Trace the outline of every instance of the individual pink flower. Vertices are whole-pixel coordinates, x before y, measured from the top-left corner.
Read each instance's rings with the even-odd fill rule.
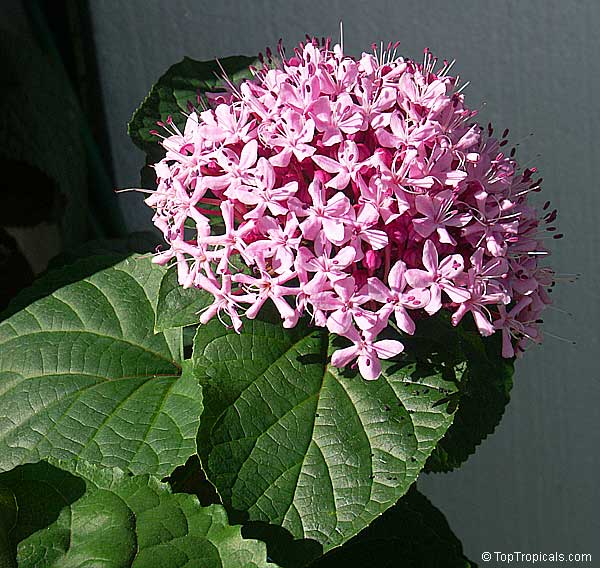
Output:
[[[294,317],[294,310],[285,299],[285,296],[297,294],[300,289],[283,286],[297,275],[293,271],[289,270],[277,276],[273,276],[268,273],[264,260],[258,260],[259,277],[250,276],[242,273],[238,273],[232,276],[233,281],[242,285],[249,295],[240,301],[249,302],[251,305],[246,311],[246,317],[253,319],[257,316],[259,311],[268,298],[271,300],[281,315],[282,319],[286,319]]]
[[[464,283],[469,292],[469,298],[463,301],[452,315],[452,324],[457,326],[466,313],[471,313],[480,333],[484,336],[488,336],[494,333],[494,327],[492,321],[492,316],[487,307],[491,305],[501,306],[509,302],[509,298],[498,283],[496,279],[504,274],[506,270],[506,260],[492,259],[484,264],[483,257],[483,249],[479,248],[471,258],[472,267],[467,273]]]
[[[225,232],[221,235],[198,235],[196,240],[199,245],[210,245],[218,247],[213,251],[214,257],[220,258],[217,270],[220,273],[226,273],[230,257],[234,252],[243,253],[246,247],[246,243],[243,237],[243,230],[235,227],[235,209],[233,204],[228,201],[223,201],[220,207],[225,228]]]
[[[309,114],[314,120],[317,130],[323,134],[322,143],[327,146],[343,142],[344,138],[344,134],[352,134],[357,132],[363,127],[364,119],[361,108],[354,103],[351,96],[347,94],[340,94],[334,102],[328,97],[321,97],[313,103],[308,110]]]
[[[235,144],[239,142],[245,143],[252,139],[253,131],[256,127],[256,121],[252,119],[252,115],[244,105],[236,104],[220,104],[213,110],[209,109],[199,114],[203,124],[198,125],[198,134],[205,139],[214,143],[225,144]],[[197,116],[193,114],[189,116]]]
[[[279,273],[285,272],[293,265],[296,253],[301,242],[301,238],[299,232],[299,224],[295,215],[292,213],[288,215],[285,226],[282,227],[281,224],[272,217],[264,217],[258,221],[259,228],[265,233],[265,238],[255,241],[246,247],[245,251],[247,255],[260,258],[272,258],[272,268]]]
[[[404,350],[404,346],[400,341],[387,339],[378,341],[374,341],[380,329],[365,331],[359,333],[355,328],[351,327],[342,335],[354,343],[350,347],[339,349],[332,354],[331,361],[332,365],[338,367],[343,367],[347,365],[356,358],[361,376],[367,380],[375,380],[381,375],[381,366],[380,359],[389,359],[399,354]]]
[[[435,230],[441,243],[456,245],[456,241],[448,232],[447,227],[463,227],[469,222],[472,217],[471,213],[464,212],[460,214],[455,206],[455,196],[451,190],[445,190],[433,196],[425,194],[415,196],[415,206],[418,212],[424,216],[413,219],[413,224],[417,233],[427,239]]]
[[[347,197],[342,193],[336,193],[327,201],[326,191],[320,180],[315,178],[308,187],[308,192],[312,199],[310,205],[295,198],[289,200],[291,210],[298,216],[305,218],[300,225],[303,236],[308,239],[315,240],[323,231],[330,242],[337,244],[344,241],[344,217],[350,208],[350,203]]]
[[[355,255],[355,250],[349,246],[340,249],[336,255],[330,242],[326,241],[323,243],[318,243],[315,250],[316,254],[313,254],[307,247],[302,247],[297,258],[297,265],[300,271],[308,273],[313,273],[311,281],[303,285],[303,290],[312,294],[328,289],[331,284],[346,277],[345,269],[354,261]]]
[[[494,328],[502,331],[502,356],[506,358],[510,358],[515,356],[515,351],[513,343],[513,339],[517,339],[517,344],[523,340],[537,340],[538,332],[535,326],[535,321],[522,321],[522,315],[532,302],[531,296],[523,296],[515,306],[508,311],[504,305],[498,305],[499,314],[499,318],[494,321]]]
[[[358,185],[361,195],[358,202],[368,203],[374,206],[383,221],[386,225],[399,217],[403,213],[410,208],[409,202],[404,199],[400,202],[394,198],[392,190],[376,175],[372,175],[367,186],[362,177],[358,177]]]
[[[223,175],[214,176],[203,178],[207,187],[214,190],[222,190],[228,188],[233,188],[243,184],[251,180],[251,169],[255,164],[257,160],[257,153],[258,145],[256,140],[250,140],[243,148],[239,156],[235,151],[228,148],[223,148],[214,154],[215,159],[218,165],[223,171]]]
[[[387,233],[380,229],[375,228],[380,219],[380,215],[378,209],[370,203],[365,203],[359,210],[358,214],[355,216],[354,209],[350,210],[345,226],[346,235],[343,243],[355,248],[355,261],[361,260],[364,256],[363,247],[363,242],[367,244],[373,251],[378,251],[386,247],[389,241]]]
[[[348,140],[339,145],[337,160],[321,155],[313,155],[312,160],[325,171],[336,175],[324,185],[327,187],[338,189],[343,189],[347,187],[351,180],[356,181],[358,173],[362,164],[359,159],[359,153],[357,145],[352,140]]]
[[[427,288],[431,295],[428,304],[424,307],[425,311],[431,315],[440,310],[442,306],[442,291],[446,293],[453,302],[466,302],[470,297],[470,292],[456,285],[454,281],[462,272],[464,268],[464,262],[461,255],[455,254],[445,257],[440,264],[437,250],[432,241],[428,240],[424,243],[422,260],[425,270],[417,269],[410,269],[405,272],[404,276],[407,282],[411,287],[419,289]]]
[[[262,136],[268,146],[278,151],[269,158],[273,166],[283,167],[287,166],[293,156],[300,162],[314,154],[316,150],[313,146],[309,144],[312,140],[314,135],[314,123],[312,119],[305,120],[304,116],[293,110],[284,110],[282,115],[280,123],[267,123],[262,130],[263,134]]]
[[[397,261],[390,271],[387,280],[389,288],[384,285],[379,279],[374,277],[369,279],[368,284],[369,296],[383,304],[381,311],[383,317],[388,317],[393,312],[399,329],[411,335],[415,333],[415,323],[409,315],[407,309],[415,310],[427,307],[431,300],[431,294],[427,288],[407,288],[407,283],[405,278],[406,266],[403,261]]]
[[[354,321],[362,329],[374,328],[378,320],[377,315],[361,307],[372,298],[368,295],[358,290],[354,277],[349,277],[334,282],[332,290],[315,294],[311,298],[311,302],[315,308],[331,312],[327,320],[327,327],[333,333],[342,334],[346,333]]]
[[[254,209],[245,214],[246,219],[255,219],[263,217],[267,210],[273,215],[286,215],[288,210],[285,202],[298,191],[298,182],[291,181],[276,188],[277,180],[273,167],[266,158],[259,158],[254,175],[254,185],[243,185],[232,188],[226,191],[227,196],[237,200],[246,205],[253,205]]]
[[[242,321],[237,312],[239,299],[232,294],[232,277],[229,275],[223,275],[220,287],[218,281],[214,278],[210,278],[199,274],[197,278],[199,285],[214,296],[214,302],[206,308],[200,315],[199,322],[205,324],[216,315],[221,319],[223,314],[230,317],[234,330],[238,332],[242,326]]]

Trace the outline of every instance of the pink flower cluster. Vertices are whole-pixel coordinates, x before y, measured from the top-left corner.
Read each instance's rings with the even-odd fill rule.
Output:
[[[170,118],[163,126],[169,134],[161,138],[167,156],[154,166],[159,187],[146,201],[155,211],[154,220],[170,247],[154,258],[160,265],[175,260],[181,286],[201,288],[214,296],[214,302],[199,316],[202,324],[216,316],[239,332],[243,317],[254,318],[268,299],[276,306],[285,327],[294,327],[302,314],[309,314],[315,324],[350,340],[351,345],[332,354],[332,365],[344,366],[356,360],[362,377],[375,380],[381,373],[380,360],[398,355],[404,348],[399,340],[377,338],[388,324],[409,335],[415,332],[415,320],[448,309],[455,325],[470,312],[482,336],[501,331],[505,358],[520,353],[529,341],[540,342],[539,317],[548,300],[547,288],[553,284],[553,272],[537,263],[546,252],[540,234],[542,224],[551,224],[557,214],[546,205],[540,216],[528,202],[528,193],[539,190],[539,180],[532,179],[535,169],[518,170],[513,155],[505,155],[506,133],[498,140],[471,120],[476,113],[466,107],[456,78],[448,75],[450,64],[439,65],[426,49],[423,64],[395,56],[395,45],[354,59],[343,54],[341,47],[309,38],[287,58],[281,46],[277,60],[268,52],[261,69],[252,69],[253,78],[210,97],[210,108],[192,109],[182,133]]]

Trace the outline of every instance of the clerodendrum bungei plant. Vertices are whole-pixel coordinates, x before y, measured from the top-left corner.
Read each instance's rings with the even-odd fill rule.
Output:
[[[538,263],[546,255],[541,230],[554,231],[555,211],[536,209],[528,197],[541,188],[534,168],[519,170],[512,151],[505,153],[507,131],[498,139],[477,124],[448,61],[441,64],[426,50],[422,64],[396,56],[395,45],[354,59],[329,42],[309,39],[287,56],[283,48],[259,58],[232,57],[216,62],[181,61],[161,78],[133,117],[129,134],[148,155],[147,200],[165,242],[153,255],[123,257],[105,243],[98,254],[50,272],[12,304],[0,328],[0,504],[0,535],[7,566],[78,566],[87,561],[110,566],[359,566],[392,562],[415,566],[471,566],[442,516],[412,485],[421,471],[448,471],[460,465],[496,426],[509,399],[514,357],[541,340],[540,316],[549,299],[554,273]]]

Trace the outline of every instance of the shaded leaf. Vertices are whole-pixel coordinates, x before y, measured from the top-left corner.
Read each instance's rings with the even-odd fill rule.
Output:
[[[15,527],[17,515],[17,503],[13,494],[9,489],[0,484],[0,568],[11,568],[16,567],[16,548],[11,539],[11,533]]]
[[[439,320],[429,325],[420,325],[419,333],[444,341],[468,364],[459,384],[459,391],[455,394],[458,407],[452,424],[427,461],[424,471],[431,472],[446,472],[457,468],[473,454],[480,443],[495,430],[501,419],[510,398],[514,368],[514,360],[501,357],[501,337],[499,333],[485,339],[467,322],[457,328],[452,328],[449,322]]]
[[[156,568],[174,568],[204,566],[211,568],[241,566],[252,568],[275,566],[266,562],[266,550],[263,543],[242,539],[239,527],[229,526],[224,508],[214,505],[203,509],[194,496],[171,493],[167,485],[148,475],[131,477],[116,469],[99,468],[88,463],[52,461],[25,465],[0,476],[0,490],[11,493],[18,510],[13,528],[9,531],[12,545],[16,548],[19,566],[25,568],[88,566]]]
[[[0,324],[0,471],[10,470],[17,465],[50,457],[61,459],[80,458],[101,465],[121,468],[136,473],[168,474],[195,452],[195,438],[202,409],[201,390],[189,364],[182,364],[182,330],[154,334],[156,299],[163,271],[146,259],[131,258],[106,269],[107,258],[96,257],[50,273],[15,301],[9,310],[21,309]],[[94,273],[96,263],[106,268]]]
[[[137,146],[148,154],[153,163],[162,157],[163,151],[156,137],[151,135],[149,131],[157,128],[156,121],[166,121],[170,115],[177,126],[183,126],[186,118],[181,113],[189,113],[188,102],[197,107],[197,97],[207,92],[218,92],[223,90],[222,69],[215,60],[199,62],[186,57],[180,62],[172,66],[158,81],[152,88],[149,94],[134,114],[128,126],[128,131],[132,140]],[[255,57],[231,56],[219,60],[221,65],[231,80],[236,83],[245,78],[250,77],[249,66],[256,62]]]
[[[155,327],[157,331],[198,324],[199,313],[215,300],[209,292],[195,288],[184,289],[178,284],[177,267],[172,267],[166,271],[161,281],[158,298]]]

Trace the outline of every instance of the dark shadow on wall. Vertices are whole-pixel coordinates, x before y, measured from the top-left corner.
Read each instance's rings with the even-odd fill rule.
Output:
[[[55,255],[93,239],[122,237],[127,233],[114,192],[113,176],[88,8],[87,1],[61,0],[22,0],[11,5],[0,23],[0,134],[4,143],[0,146],[0,164],[2,168],[0,187],[4,205],[0,219],[0,310],[21,289],[31,283]]]

